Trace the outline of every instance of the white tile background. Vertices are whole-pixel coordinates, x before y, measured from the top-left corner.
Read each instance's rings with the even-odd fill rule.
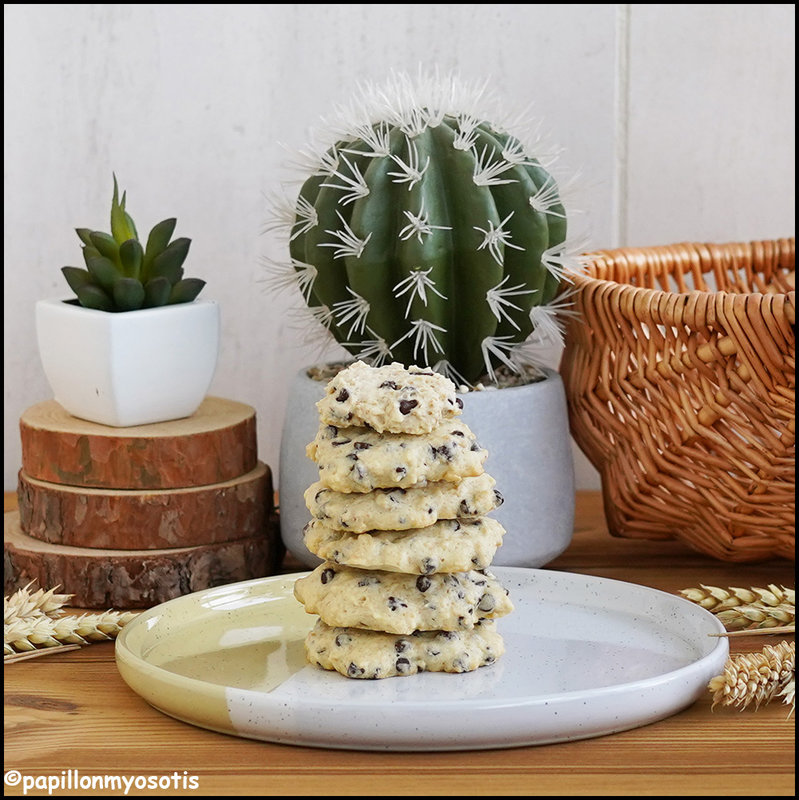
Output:
[[[575,219],[591,247],[639,246],[688,240],[725,241],[775,238],[794,234],[795,6],[791,4],[200,4],[4,4],[5,73],[4,280],[5,339],[4,490],[14,490],[21,460],[17,419],[28,406],[51,397],[36,352],[32,307],[38,298],[67,295],[59,267],[80,259],[75,226],[102,227],[108,213],[113,170],[128,193],[128,208],[144,230],[165,216],[178,216],[177,234],[193,238],[188,273],[208,279],[203,295],[221,302],[224,340],[212,392],[253,405],[258,413],[259,456],[276,471],[288,380],[317,353],[302,345],[287,313],[292,299],[265,289],[262,258],[281,255],[278,243],[260,233],[266,216],[265,196],[285,175],[286,147],[301,147],[321,116],[348,100],[357,82],[382,79],[389,70],[438,65],[470,79],[486,79],[511,107],[532,105],[564,152],[563,162],[582,174],[574,203],[586,213]],[[577,450],[578,487],[597,488],[597,475]]]

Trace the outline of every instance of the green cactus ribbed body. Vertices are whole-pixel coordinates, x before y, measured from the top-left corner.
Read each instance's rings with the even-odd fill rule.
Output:
[[[552,302],[561,281],[548,259],[562,247],[566,236],[566,216],[553,178],[535,159],[525,156],[517,139],[467,117],[447,115],[411,130],[387,123],[375,123],[359,138],[338,142],[326,155],[322,169],[301,186],[291,233],[290,252],[294,269],[307,279],[301,284],[307,304],[325,312],[331,333],[355,356],[381,353],[384,359],[431,367],[445,363],[459,377],[471,383],[508,359],[501,354],[524,342],[533,331],[532,308]]]

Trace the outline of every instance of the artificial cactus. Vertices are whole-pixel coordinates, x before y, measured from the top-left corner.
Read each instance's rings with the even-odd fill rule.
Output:
[[[140,243],[134,221],[125,209],[126,195],[119,199],[117,181],[114,175],[110,234],[85,228],[75,229],[83,245],[82,253],[86,268],[67,266],[62,268],[65,279],[76,295],[78,303],[87,308],[111,312],[122,312],[190,302],[196,298],[206,283],[200,279],[183,277],[183,265],[188,253],[191,240],[185,237],[172,239],[177,219],[169,218],[152,227],[144,248]]]
[[[555,179],[517,138],[467,107],[453,107],[454,78],[435,84],[431,97],[423,97],[425,88],[400,75],[392,88],[364,92],[365,102],[350,127],[342,123],[336,143],[319,151],[319,163],[304,180],[295,200],[274,219],[288,231],[290,264],[286,264],[289,281],[296,283],[313,315],[352,355],[377,363],[391,360],[432,367],[465,384],[486,376],[492,381],[499,364],[518,371],[521,349],[554,306],[566,266],[566,214]]]

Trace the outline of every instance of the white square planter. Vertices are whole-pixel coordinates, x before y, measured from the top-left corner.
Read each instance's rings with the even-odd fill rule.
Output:
[[[218,355],[220,322],[218,303],[202,300],[150,309],[113,313],[88,309],[64,300],[43,300],[36,303],[36,328],[41,362],[55,398],[72,416],[111,426],[126,427],[188,417],[195,412],[205,397],[215,372]]]

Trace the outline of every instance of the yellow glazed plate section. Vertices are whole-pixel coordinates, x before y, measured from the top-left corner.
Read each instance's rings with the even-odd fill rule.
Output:
[[[227,706],[226,688],[231,686],[268,693],[305,666],[303,639],[315,622],[293,597],[293,585],[298,574],[238,583],[198,592],[166,602],[143,613],[121,632],[117,640],[116,658],[119,671],[128,685],[154,707],[181,720],[236,735]]]

